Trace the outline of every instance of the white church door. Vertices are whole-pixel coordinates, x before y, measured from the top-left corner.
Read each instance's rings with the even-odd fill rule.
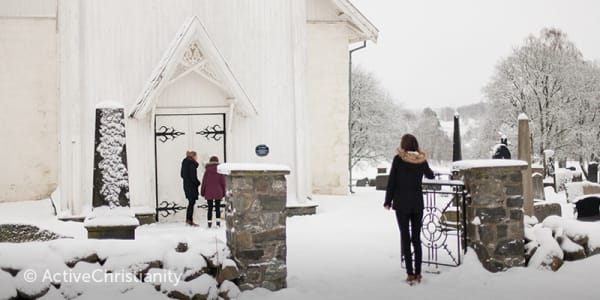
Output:
[[[156,213],[158,222],[184,222],[188,203],[183,190],[183,183],[180,174],[181,164],[187,151],[196,151],[198,155],[198,179],[202,180],[205,165],[211,156],[218,156],[220,162],[226,162],[226,143],[225,114],[220,113],[216,114],[157,114],[155,118],[156,189]],[[196,204],[193,220],[197,223],[203,222],[206,218],[204,210],[199,207],[206,201],[200,196]]]

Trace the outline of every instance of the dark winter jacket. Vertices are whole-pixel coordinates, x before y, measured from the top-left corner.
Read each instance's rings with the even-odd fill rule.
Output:
[[[427,155],[423,152],[409,152],[399,149],[398,154],[394,158],[390,172],[386,192],[386,196],[384,206],[391,206],[395,210],[407,213],[416,212],[424,209],[422,189],[422,180],[424,176],[430,179],[434,179],[434,174],[427,162]]]
[[[186,198],[189,200],[197,200],[199,195],[198,189],[200,182],[197,177],[197,169],[199,165],[196,161],[190,158],[186,158],[182,161],[181,172],[181,176],[183,180],[183,186]]]
[[[225,179],[224,175],[218,173],[217,170],[218,163],[210,163],[206,165],[206,169],[203,177],[201,191],[201,195],[207,200],[221,200],[225,195]]]
[[[511,159],[511,155],[510,151],[507,146],[503,144],[500,144],[496,146],[496,150],[492,158],[495,159]]]

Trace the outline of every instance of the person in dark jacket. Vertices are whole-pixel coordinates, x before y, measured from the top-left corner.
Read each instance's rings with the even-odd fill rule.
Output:
[[[402,254],[406,263],[406,270],[408,275],[406,281],[411,284],[415,282],[420,282],[422,278],[421,274],[422,254],[420,235],[422,227],[423,209],[424,209],[422,189],[422,180],[424,176],[430,179],[434,179],[434,174],[428,164],[426,153],[420,150],[417,139],[412,134],[406,134],[402,137],[400,148],[397,149],[397,155],[394,157],[388,180],[384,205],[385,209],[394,209],[400,230],[401,244],[401,248]],[[411,251],[411,242],[414,249],[414,269]]]
[[[200,185],[197,175],[197,169],[199,165],[197,161],[197,153],[194,151],[186,151],[186,158],[182,161],[181,168],[181,177],[183,180],[183,187],[185,195],[189,203],[188,204],[186,218],[186,223],[191,226],[199,226],[193,222],[194,205],[198,199],[199,195],[198,189]]]
[[[208,223],[208,227],[212,228],[212,217],[213,209],[214,207],[216,218],[216,226],[219,227],[220,223],[221,213],[220,208],[222,199],[225,195],[225,187],[226,187],[224,175],[218,173],[217,168],[219,161],[218,157],[214,156],[210,158],[209,162],[205,167],[206,169],[203,177],[201,189],[201,195],[207,200],[208,208],[207,217]]]
[[[496,145],[494,153],[495,154],[491,157],[494,159],[511,159],[511,155],[510,151],[507,146],[508,142],[506,137],[502,137],[501,140],[500,144]]]

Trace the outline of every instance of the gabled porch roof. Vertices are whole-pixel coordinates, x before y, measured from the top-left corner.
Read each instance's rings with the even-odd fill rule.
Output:
[[[222,90],[226,96],[230,106],[234,107],[238,113],[244,116],[254,116],[258,114],[256,107],[245,91],[210,37],[206,29],[198,17],[194,16],[186,20],[165,52],[162,58],[130,110],[129,116],[133,118],[140,118],[147,114],[155,105],[158,97],[166,86],[191,72],[195,72]]]

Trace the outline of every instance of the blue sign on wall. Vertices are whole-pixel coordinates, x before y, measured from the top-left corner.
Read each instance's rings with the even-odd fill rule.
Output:
[[[255,149],[256,155],[260,157],[264,157],[268,155],[269,153],[269,148],[268,146],[264,144],[259,144],[261,145],[257,145]]]

